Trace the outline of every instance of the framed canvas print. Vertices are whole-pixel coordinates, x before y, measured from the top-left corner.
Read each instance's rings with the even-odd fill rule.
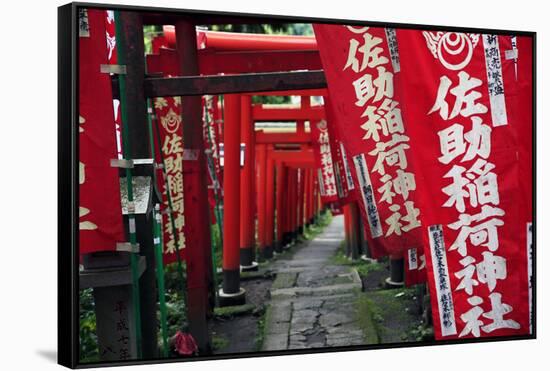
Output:
[[[342,20],[110,5],[71,3],[59,8],[59,231],[59,363],[70,368],[262,356],[536,338],[535,287],[535,36],[533,32],[371,22],[366,19]]]

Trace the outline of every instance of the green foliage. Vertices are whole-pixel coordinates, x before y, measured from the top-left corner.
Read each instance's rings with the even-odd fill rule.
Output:
[[[255,24],[234,24],[212,25],[208,26],[209,29],[213,31],[219,31],[243,33],[270,34],[293,35],[313,36],[313,30],[311,24],[303,23],[287,23],[265,24],[253,23]]]
[[[289,96],[276,96],[266,95],[264,96],[252,96],[252,103],[257,104],[287,104],[291,102],[291,97]]]
[[[266,325],[270,320],[272,308],[269,304],[262,314],[257,323],[258,328],[257,335],[256,340],[255,338],[256,344],[256,351],[261,351],[262,349],[264,340],[266,336]]]
[[[211,227],[211,239],[213,247],[213,254],[214,264],[217,269],[222,267],[223,250],[222,239],[221,229],[219,224],[212,224]]]
[[[324,228],[328,226],[331,222],[333,217],[331,212],[328,210],[324,210],[326,211],[321,212],[316,223],[307,228],[304,229],[304,238],[307,240],[311,240],[313,239],[322,232]]]
[[[368,263],[362,260],[358,260],[360,261],[356,264],[356,269],[358,273],[361,277],[364,277],[371,273],[376,271],[380,271],[385,269],[385,265],[378,263]]]
[[[180,275],[178,271],[178,264],[179,263],[176,262],[165,265],[164,268],[165,289],[167,293],[180,292],[184,289],[186,289],[186,278],[187,280],[185,263],[182,262],[183,280],[182,280]]]
[[[216,317],[220,317],[229,318],[236,316],[250,313],[254,311],[255,305],[249,303],[249,304],[240,305],[223,307],[218,307],[214,308],[214,313]]]
[[[145,25],[143,28],[144,36],[144,40],[145,54],[151,54],[152,52],[152,39],[157,35],[162,33],[162,27],[157,25]]]
[[[333,264],[349,266],[355,268],[361,277],[365,277],[371,273],[376,271],[380,271],[385,269],[385,264],[378,262],[368,262],[362,259],[352,260],[345,254],[345,241],[342,241],[340,246],[336,253],[332,258]]]
[[[84,289],[79,292],[79,357],[81,362],[90,362],[99,361],[99,354],[96,330],[96,320],[94,306],[93,294],[92,289]]]
[[[360,328],[363,332],[364,339],[366,344],[376,344],[380,343],[379,332],[380,323],[383,322],[383,318],[380,312],[374,312],[373,310],[377,309],[367,297],[360,294],[355,305],[356,309],[356,314]]]
[[[167,297],[166,308],[167,306],[167,328],[168,336],[170,337],[175,335],[177,331],[180,331],[188,326],[185,306],[181,291],[167,291],[166,295]]]
[[[414,339],[414,341],[430,341],[434,340],[434,331],[433,326],[427,326],[426,324],[422,323],[416,327],[410,330],[407,336],[410,339]]]
[[[222,350],[228,346],[229,345],[229,341],[226,337],[219,335],[213,335],[212,338],[212,345],[213,349],[217,351]]]

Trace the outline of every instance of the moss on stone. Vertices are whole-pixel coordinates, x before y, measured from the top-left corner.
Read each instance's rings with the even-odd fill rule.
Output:
[[[295,285],[297,278],[297,273],[291,272],[280,272],[282,273],[278,273],[272,285],[271,290],[294,287],[293,286]]]
[[[365,295],[361,294],[357,297],[356,305],[356,314],[359,325],[363,333],[365,344],[371,345],[372,344],[380,344],[380,339],[378,333],[379,331],[378,326],[375,320],[375,315],[373,312],[374,305]]]
[[[254,311],[255,307],[253,304],[243,304],[243,305],[220,307],[214,308],[214,315],[217,317],[231,317],[251,313]]]

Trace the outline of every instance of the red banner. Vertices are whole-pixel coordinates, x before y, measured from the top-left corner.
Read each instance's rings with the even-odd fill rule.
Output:
[[[502,60],[498,37],[491,35],[468,34],[409,30],[397,30],[400,66],[400,83],[404,121],[412,124],[407,127],[410,140],[410,156],[415,166],[419,200],[422,212],[423,235],[425,239],[427,272],[431,296],[435,335],[439,339],[515,335],[528,333],[528,305],[526,277],[520,268],[526,266],[524,245],[520,246],[518,236],[520,228],[526,228],[518,221],[518,171],[516,129],[510,115],[513,109],[506,98],[509,87],[503,79]]]
[[[393,255],[401,255],[407,248],[422,248],[420,221],[421,216],[415,197],[417,179],[408,158],[410,145],[407,130],[402,119],[400,101],[395,88],[399,62],[395,45],[395,32],[386,33],[382,28],[314,24],[314,29],[326,77],[334,115],[338,117],[339,133],[353,167],[353,180],[359,192],[358,199],[363,219],[368,223],[367,233],[368,243],[374,254],[381,250]]]
[[[217,201],[219,204],[222,199],[222,185],[219,146],[219,139],[220,139],[217,120],[219,120],[218,96],[207,95],[202,97],[203,115],[203,135],[206,152],[208,175],[208,197],[211,214],[211,223],[216,224],[216,214],[215,210]]]
[[[502,72],[505,88],[506,105],[511,108],[508,113],[508,119],[512,124],[518,144],[519,182],[520,191],[518,192],[519,220],[519,236],[520,246],[524,247],[526,252],[526,262],[518,267],[521,271],[520,275],[527,278],[530,326],[531,331],[532,303],[532,240],[533,228],[532,224],[533,218],[533,152],[532,143],[534,135],[533,128],[533,57],[532,38],[523,36],[499,36],[499,47],[502,58]]]
[[[324,97],[325,109],[327,120],[327,125],[329,136],[336,185],[340,206],[355,201],[355,186],[351,170],[351,166],[348,159],[344,144],[340,139],[339,126],[336,122],[338,118],[334,114],[329,97]]]
[[[164,260],[165,264],[176,261],[177,257],[175,253],[177,244],[182,252],[180,256],[184,259],[185,255],[184,249],[186,237],[192,239],[185,227],[183,181],[185,163],[193,157],[197,153],[190,152],[186,154],[183,149],[181,106],[181,97],[167,97],[154,99],[154,107],[160,130],[160,147],[164,160],[166,179],[162,172],[158,171],[158,186],[163,198],[163,204],[160,210],[164,210],[162,221],[163,226]],[[220,202],[222,195],[221,189],[222,179],[222,173],[220,163],[220,153],[219,148],[221,115],[216,96],[206,96],[202,98],[203,114],[203,131],[204,147],[208,152],[208,193],[212,223],[216,222],[214,210],[217,196]],[[165,48],[160,42],[156,47],[158,54],[147,55],[147,65],[149,73],[160,73],[164,76],[172,76],[178,74],[176,50]],[[172,214],[177,235],[177,241],[175,240],[169,212],[168,189],[169,187],[172,206]],[[161,155],[157,146],[156,159],[160,162]],[[155,143],[159,143],[159,139],[157,137]]]
[[[327,121],[322,120],[320,121],[311,123],[310,128],[312,143],[312,147],[316,164],[316,168],[321,199],[323,203],[329,203],[338,201],[338,196],[336,180],[334,173],[333,159],[332,155]]]
[[[182,250],[180,256],[184,260],[185,236],[184,198],[183,189],[183,147],[181,109],[181,97],[159,97],[154,99],[154,108],[156,115],[158,133],[155,129],[156,161],[163,164],[164,170],[157,172],[157,185],[162,195],[161,211],[163,215],[162,219],[163,233],[163,259],[165,264],[177,261],[176,251]]]
[[[99,251],[116,250],[116,243],[125,241],[120,196],[120,186],[118,169],[110,166],[110,161],[117,158],[117,151],[110,74],[100,73],[100,65],[108,63],[109,50],[106,43],[105,10],[81,9],[79,17],[79,160],[79,253],[84,254]]]

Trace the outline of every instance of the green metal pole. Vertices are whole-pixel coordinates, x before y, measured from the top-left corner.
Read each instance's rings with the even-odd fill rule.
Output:
[[[220,209],[219,204],[218,192],[215,186],[219,186],[219,181],[216,174],[215,164],[211,155],[207,153],[208,165],[214,181],[214,186],[215,210],[217,222],[217,226],[219,229],[220,249],[223,244],[223,216]],[[217,263],[215,251],[216,249],[216,243],[213,239],[211,242],[211,249],[213,272],[213,277],[215,290],[214,291],[216,306],[218,305],[218,295],[217,290],[218,286],[217,277]],[[214,144],[210,130],[210,124],[212,123],[212,119],[209,114],[207,105],[205,103],[204,110],[204,118],[207,126],[206,131],[208,135],[208,141],[211,148]]]
[[[163,356],[168,357],[169,346],[168,343],[167,316],[165,293],[163,261],[163,248],[161,228],[162,222],[160,211],[160,205],[156,203],[154,210],[154,239],[155,255],[157,267],[156,272],[157,276],[158,294],[159,298],[161,330],[163,342]]]

